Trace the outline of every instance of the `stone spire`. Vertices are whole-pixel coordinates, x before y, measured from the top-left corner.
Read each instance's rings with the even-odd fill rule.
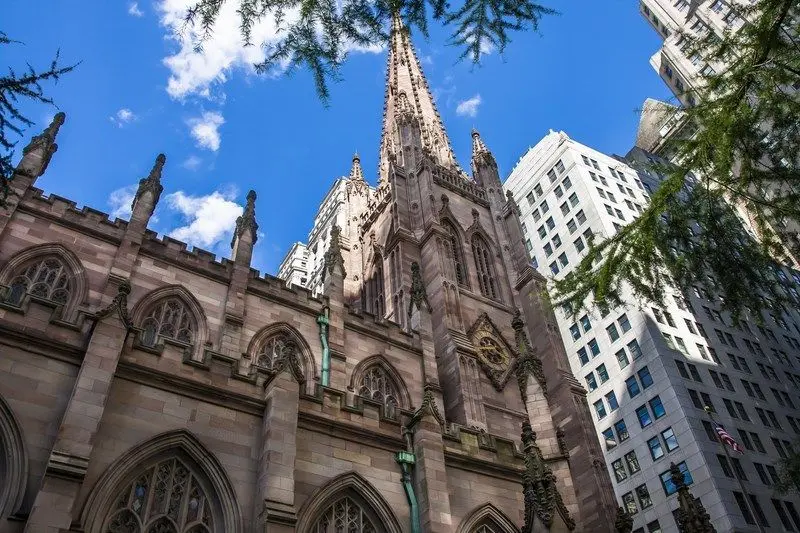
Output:
[[[481,167],[486,166],[496,169],[497,165],[492,153],[486,146],[477,130],[473,128],[472,133],[472,155],[471,159],[473,174],[474,176]]]
[[[696,500],[689,490],[685,482],[683,473],[676,464],[670,463],[670,477],[677,490],[679,506],[675,513],[676,522],[680,533],[717,533],[714,527],[711,523],[709,514],[699,500]]]
[[[433,98],[410,40],[408,29],[403,24],[398,14],[394,14],[392,22],[388,58],[380,159],[379,179],[382,183],[388,175],[389,161],[400,151],[397,123],[399,118],[415,120],[420,129],[423,147],[428,150],[439,163],[448,167],[455,166],[456,162],[451,146]]]
[[[58,147],[55,141],[60,128],[64,124],[66,116],[64,112],[59,112],[54,117],[49,126],[40,134],[33,137],[27,146],[23,147],[23,160],[20,166],[20,170],[34,178],[41,176],[46,170],[53,155],[56,151]],[[37,154],[39,158],[37,162],[28,160],[36,157]]]
[[[255,244],[257,240],[257,235],[258,225],[256,221],[255,210],[255,201],[257,197],[255,191],[250,190],[247,196],[247,202],[242,215],[237,218],[235,230],[230,247],[234,247],[236,240],[241,237],[245,230],[250,229],[252,237],[251,246]]]
[[[134,211],[143,194],[148,191],[152,193],[152,198],[150,199],[146,215],[149,217],[153,212],[163,190],[163,186],[161,183],[162,172],[166,159],[163,153],[156,157],[153,167],[147,177],[141,179],[136,193],[132,202],[131,210]]]
[[[350,180],[364,181],[364,178],[359,155],[356,152],[353,156],[351,170],[349,176]]]

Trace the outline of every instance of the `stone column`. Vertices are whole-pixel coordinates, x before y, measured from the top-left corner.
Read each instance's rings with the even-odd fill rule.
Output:
[[[114,375],[127,338],[130,325],[127,313],[127,297],[131,286],[125,281],[119,285],[117,295],[108,307],[96,314],[96,322],[91,331],[87,349],[77,377],[77,381],[59,428],[58,435],[50,455],[41,487],[35,500],[24,531],[32,533],[56,533],[68,529],[73,517],[75,501],[86,473]]]
[[[294,507],[294,480],[300,384],[287,368],[277,374],[267,386],[265,397],[266,405],[262,424],[261,443],[258,458],[257,499],[255,507],[256,517],[255,523],[261,524],[260,528],[269,533],[293,532],[296,519],[296,513]]]
[[[563,432],[563,442],[570,455],[569,464],[572,474],[577,505],[580,514],[576,521],[585,531],[600,532],[613,531],[617,508],[612,485],[592,420],[584,389],[573,376],[568,361],[552,310],[542,296],[545,280],[529,268],[518,282],[522,312],[535,351],[542,363],[542,371],[547,383],[547,395],[553,421]]]
[[[456,529],[452,519],[449,498],[450,491],[447,480],[442,433],[445,422],[439,411],[433,392],[429,388],[425,393],[422,405],[415,414],[408,428],[413,432],[414,452],[416,460],[415,469],[415,489],[417,493],[422,530],[427,533],[450,533]]]
[[[257,240],[258,225],[255,216],[255,207],[256,193],[251,190],[247,196],[247,203],[242,216],[238,217],[234,234],[231,244],[232,250],[233,264],[227,291],[221,336],[218,344],[221,352],[232,357],[238,357],[246,349],[241,344],[241,332],[245,317],[246,302],[245,298],[249,278],[251,261],[253,248]]]

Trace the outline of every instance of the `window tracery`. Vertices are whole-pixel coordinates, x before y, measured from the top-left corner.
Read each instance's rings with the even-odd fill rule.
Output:
[[[369,517],[359,504],[348,496],[346,496],[336,501],[322,513],[322,516],[316,521],[311,533],[377,533],[378,530]]]
[[[170,458],[151,466],[131,482],[120,488],[103,533],[209,533],[214,530],[214,519],[211,508],[212,502],[192,472],[178,458]]]
[[[141,343],[146,346],[155,346],[160,336],[188,344],[193,344],[195,337],[195,326],[193,317],[191,312],[181,299],[174,297],[168,297],[157,302],[147,314],[142,323]]]
[[[459,286],[466,286],[466,274],[464,266],[463,257],[461,246],[457,231],[449,221],[445,221],[444,227],[448,234],[447,241],[448,251],[453,265],[456,281]]]
[[[256,355],[256,364],[264,369],[275,370],[279,361],[289,358],[298,358],[300,350],[295,341],[286,333],[281,332],[272,336],[265,341]]]
[[[495,299],[497,298],[497,291],[493,265],[493,260],[488,246],[480,235],[474,235],[472,239],[472,248],[480,290],[483,295]]]
[[[474,532],[475,533],[497,533],[497,531],[488,524],[483,524],[477,528]]]
[[[387,417],[394,418],[398,404],[398,393],[396,387],[391,378],[382,366],[376,365],[367,370],[362,377],[358,395],[383,403],[384,408],[384,412]]]
[[[66,304],[71,296],[73,288],[70,278],[70,271],[58,257],[46,257],[34,262],[30,263],[13,277],[10,283],[10,292],[6,298],[7,302],[13,305],[19,305],[26,293],[61,304]]]

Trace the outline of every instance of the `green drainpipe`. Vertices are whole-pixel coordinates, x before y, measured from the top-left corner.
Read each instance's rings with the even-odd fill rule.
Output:
[[[396,453],[396,461],[400,464],[402,471],[402,481],[407,497],[409,503],[411,519],[411,533],[421,533],[420,521],[417,501],[411,479],[411,472],[410,467],[415,464],[415,455],[411,452],[405,451],[401,451]]]
[[[330,352],[328,342],[329,309],[325,307],[322,314],[318,316],[317,321],[319,328],[319,333],[323,352],[322,353],[322,358],[321,381],[322,386],[328,387],[330,383]]]

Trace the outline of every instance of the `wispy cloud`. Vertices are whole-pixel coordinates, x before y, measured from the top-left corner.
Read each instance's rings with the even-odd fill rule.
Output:
[[[111,209],[111,218],[129,218],[131,214],[131,206],[137,190],[137,185],[131,185],[117,189],[109,194],[107,202]]]
[[[138,119],[138,116],[128,108],[120,108],[114,115],[109,117],[109,120],[116,125],[121,128],[130,123]]]
[[[189,170],[193,171],[197,170],[202,163],[202,159],[195,155],[191,155],[182,162],[181,166]]]
[[[217,151],[220,146],[221,140],[219,132],[219,127],[225,123],[224,117],[219,112],[203,112],[200,117],[191,118],[187,122],[190,128],[190,133],[195,140],[198,147],[208,149],[212,151]]]
[[[482,102],[480,94],[476,94],[476,95],[468,99],[459,102],[456,108],[456,114],[460,116],[464,116],[473,117],[477,116],[479,107]]]
[[[156,7],[159,12],[161,25],[167,30],[168,37],[176,42],[179,48],[175,53],[164,58],[163,62],[170,71],[166,92],[173,98],[180,99],[193,95],[208,98],[220,98],[220,94],[212,95],[212,89],[217,88],[226,82],[233,71],[239,69],[249,74],[254,72],[253,65],[264,61],[267,49],[261,44],[276,44],[284,36],[276,27],[273,16],[268,14],[252,27],[252,46],[245,46],[240,33],[239,2],[229,1],[223,3],[211,35],[202,41],[202,47],[198,49],[197,45],[203,36],[202,28],[184,25],[187,8],[195,4],[197,0],[158,0]],[[297,10],[286,10],[282,27],[291,24],[297,17]],[[347,51],[378,52],[382,47],[364,47],[353,45]],[[280,74],[288,66],[286,62],[272,74]]]
[[[170,209],[178,212],[183,218],[185,224],[172,230],[169,235],[174,238],[192,245],[208,248],[214,247],[225,239],[230,238],[235,227],[236,219],[243,213],[243,207],[235,202],[236,191],[216,191],[204,196],[192,196],[180,191],[170,194],[166,197],[167,205]]]
[[[141,10],[138,5],[138,2],[131,2],[129,5],[128,10],[128,14],[129,14],[135,17],[141,17],[145,14]]]

